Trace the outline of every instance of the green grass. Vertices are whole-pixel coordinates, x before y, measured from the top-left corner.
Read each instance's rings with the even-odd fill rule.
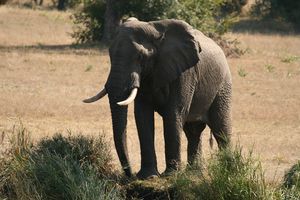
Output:
[[[86,66],[85,72],[91,71],[93,67],[92,65],[87,65],[87,68]]]
[[[166,199],[191,200],[195,199],[216,200],[300,200],[300,161],[296,164],[285,174],[283,183],[269,184],[266,180],[259,160],[255,158],[252,152],[243,152],[241,147],[230,148],[219,151],[206,160],[202,160],[201,165],[191,166],[170,176],[143,181],[139,180],[130,180],[125,177],[120,177],[111,163],[110,148],[103,136],[93,137],[88,137],[80,135],[73,135],[69,132],[67,136],[57,134],[50,138],[44,138],[37,143],[33,144],[28,131],[22,127],[13,130],[10,139],[10,145],[6,151],[1,151],[0,160],[0,199],[17,199],[50,200],[59,199],[75,200],[114,199]],[[0,144],[4,141],[7,134],[1,133]]]
[[[296,56],[292,55],[290,56],[286,56],[282,58],[281,57],[281,62],[286,63],[291,63],[299,60],[300,58],[300,56]]]
[[[205,170],[199,171],[188,171],[180,175],[176,180],[174,185],[178,190],[178,199],[200,199],[213,200],[217,199],[222,200],[250,200],[269,199],[269,197],[272,193],[268,185],[265,180],[262,168],[260,162],[254,159],[251,151],[246,157],[242,153],[241,148],[238,147],[234,149],[226,149],[219,152],[210,159],[205,167]]]
[[[273,72],[275,68],[274,66],[270,64],[266,64],[265,66],[268,72]]]
[[[286,188],[290,188],[294,187],[300,190],[300,161],[297,162],[299,163],[297,163],[293,166],[291,168],[285,175],[284,178],[284,185]]]
[[[291,169],[287,171],[284,177],[284,181],[282,186],[281,189],[281,199],[290,200],[296,200],[300,199],[300,161],[297,162],[297,163],[290,168]]]
[[[31,141],[29,132],[22,128],[13,131],[13,136],[10,140],[11,146],[6,152],[7,156],[2,156],[0,162],[0,198],[11,199],[59,199],[57,200],[70,199],[90,200],[99,199],[123,199],[123,194],[116,181],[115,172],[111,163],[111,155],[107,144],[102,136],[94,137],[74,136],[70,134],[67,137],[57,134],[51,138],[47,138],[42,140],[35,145]]]
[[[238,71],[239,76],[244,78],[245,77],[246,77],[248,73],[246,71],[244,68],[240,67]]]
[[[287,173],[284,184],[277,183],[279,185],[270,184],[266,181],[260,161],[254,157],[253,152],[243,153],[241,147],[236,147],[231,149],[226,149],[215,154],[199,167],[190,167],[183,171],[176,173],[169,177],[161,178],[149,181],[136,181],[130,184],[129,189],[130,192],[136,198],[141,198],[145,196],[154,199],[158,197],[158,199],[193,200],[241,200],[300,200],[299,180],[300,164],[296,165]],[[287,187],[286,184],[287,180],[291,180],[291,186]]]

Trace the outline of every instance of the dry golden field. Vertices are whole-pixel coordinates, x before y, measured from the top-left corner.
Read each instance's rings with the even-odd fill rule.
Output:
[[[70,36],[72,29],[69,12],[45,11],[2,6],[0,10],[0,132],[11,133],[12,127],[20,121],[32,132],[32,137],[37,140],[43,137],[52,135],[57,132],[67,133],[70,129],[72,133],[93,134],[104,133],[113,146],[110,113],[107,97],[94,104],[83,104],[81,100],[96,93],[105,82],[110,65],[107,50],[103,48],[81,47],[75,48],[71,45],[74,41]],[[247,53],[240,58],[228,58],[233,77],[233,144],[240,143],[244,149],[253,149],[256,155],[260,157],[269,180],[279,180],[285,171],[300,158],[300,35],[294,35],[231,33],[227,37],[237,38]],[[130,107],[128,129],[128,140],[130,160],[135,172],[139,169],[139,146],[131,105]],[[161,118],[156,116],[156,149],[160,171],[164,170],[164,145]],[[216,142],[212,151],[208,145],[209,131],[205,129],[203,140],[203,149],[206,157],[216,149]],[[186,140],[182,136],[182,158],[186,161]],[[119,166],[114,148],[112,148],[114,162]]]

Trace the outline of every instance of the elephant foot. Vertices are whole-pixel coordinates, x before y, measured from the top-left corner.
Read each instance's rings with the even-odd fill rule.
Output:
[[[159,177],[159,174],[157,170],[155,169],[149,168],[147,169],[142,169],[138,172],[136,176],[137,176],[138,179],[144,180],[149,179],[153,179]]]
[[[163,173],[162,172],[161,176],[168,176],[172,175],[177,172],[181,169],[178,165],[172,165],[168,167],[167,167]]]
[[[170,176],[177,172],[177,171],[179,171],[172,168],[168,168],[170,169],[166,169],[161,175],[163,177]]]

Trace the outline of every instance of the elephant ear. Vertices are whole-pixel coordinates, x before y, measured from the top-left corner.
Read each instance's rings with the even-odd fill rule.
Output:
[[[153,24],[156,28],[161,34],[157,47],[158,49],[158,53],[156,59],[153,77],[153,83],[154,89],[160,88],[165,86],[179,77],[183,72],[192,67],[196,65],[199,60],[199,54],[201,50],[200,45],[195,39],[193,35],[193,28],[184,21],[176,20],[164,20]]]

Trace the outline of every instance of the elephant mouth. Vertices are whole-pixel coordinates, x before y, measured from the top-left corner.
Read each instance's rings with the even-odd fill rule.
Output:
[[[126,106],[133,102],[135,99],[137,95],[138,91],[140,87],[140,75],[136,72],[132,72],[130,75],[129,81],[125,81],[126,88],[123,87],[119,84],[115,84],[115,82],[113,81],[108,81],[106,85],[105,86],[108,92],[109,96],[111,96],[113,100],[113,103],[115,103],[120,106]]]

